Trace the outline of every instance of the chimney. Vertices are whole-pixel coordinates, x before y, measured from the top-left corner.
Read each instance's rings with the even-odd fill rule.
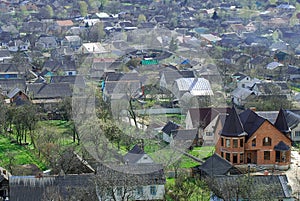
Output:
[[[256,112],[256,107],[250,107],[249,109],[255,112]]]

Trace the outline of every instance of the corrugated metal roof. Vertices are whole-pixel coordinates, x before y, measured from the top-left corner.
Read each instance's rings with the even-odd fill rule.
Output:
[[[194,96],[208,96],[213,95],[213,90],[212,92],[211,87],[209,81],[203,78],[180,78],[175,81],[180,92],[181,91],[188,91]]]

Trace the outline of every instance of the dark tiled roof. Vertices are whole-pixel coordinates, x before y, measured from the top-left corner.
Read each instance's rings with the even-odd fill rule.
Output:
[[[175,141],[192,141],[196,139],[197,135],[197,129],[178,129],[173,135]]]
[[[21,79],[17,78],[12,78],[14,79],[0,79],[0,88],[5,91],[9,91],[17,87],[21,90],[25,90],[26,86],[26,84],[25,79],[19,78]]]
[[[224,125],[222,130],[220,134],[223,136],[239,136],[244,134],[244,129],[238,114],[237,113],[235,108],[233,107],[230,111],[228,116],[226,117]]]
[[[164,76],[167,84],[172,84],[176,79],[183,78],[195,78],[194,72],[192,71],[186,70],[180,71],[170,70],[172,69],[165,71],[162,72],[162,73]]]
[[[130,163],[130,164],[135,163],[142,158],[145,153],[143,149],[138,145],[135,145],[124,157],[124,161]]]
[[[67,83],[78,86],[79,87],[84,87],[85,85],[85,81],[83,77],[84,76],[77,75],[75,76],[52,76],[50,82],[53,83]]]
[[[181,127],[175,123],[171,121],[170,121],[162,128],[162,132],[163,132],[168,135],[170,135],[175,131]]]
[[[134,185],[135,186],[165,184],[165,177],[163,167],[162,165],[153,163],[141,163],[137,164],[127,164],[129,165],[112,164],[107,167],[103,165],[100,165],[97,169],[97,175],[111,183],[116,183],[117,181],[117,185],[121,186],[126,185],[126,186],[130,186]]]
[[[288,189],[287,180],[286,175],[255,175],[251,176],[251,180],[245,184],[246,177],[242,175],[238,176],[236,175],[234,176],[218,176],[214,177],[215,182],[213,182],[214,186],[211,186],[212,190],[217,189],[216,193],[217,193],[219,197],[224,198],[231,199],[227,197],[230,195],[232,199],[236,199],[237,196],[240,199],[245,198],[243,192],[244,191],[238,191],[237,188],[231,188],[232,185],[237,185],[240,183],[246,185],[250,185],[249,190],[246,195],[250,194],[252,196],[252,200],[264,200],[260,197],[258,198],[254,196],[264,196],[266,198],[271,198],[275,199],[276,198],[280,199],[285,198],[292,198],[291,194]],[[262,195],[262,189],[265,193]],[[268,187],[263,189],[260,187]],[[221,192],[220,189],[224,189]]]
[[[275,122],[274,125],[278,130],[284,133],[286,133],[290,132],[290,129],[287,122],[283,109],[280,109],[280,110],[277,117]]]
[[[194,128],[196,128],[201,125],[202,128],[204,128],[215,118],[220,114],[224,114],[229,113],[229,111],[232,109],[228,108],[190,108],[188,112],[189,112],[192,122]]]
[[[287,122],[290,129],[292,129],[296,127],[300,122],[300,114],[293,110],[292,111],[288,110],[286,110],[284,111]]]
[[[28,201],[38,201],[42,200],[47,192],[52,189],[52,190],[57,189],[54,191],[49,193],[53,194],[58,193],[62,198],[66,198],[72,195],[70,189],[75,188],[79,188],[83,189],[85,187],[93,186],[92,178],[95,176],[92,174],[84,174],[82,175],[75,175],[53,176],[47,176],[39,178],[32,176],[12,176],[9,178],[10,194],[10,200],[13,201],[25,200]],[[52,195],[47,195],[50,196]]]
[[[244,131],[248,134],[247,137],[248,138],[250,138],[253,133],[260,127],[265,120],[263,117],[258,116],[255,112],[250,109],[247,109],[247,110],[243,112],[239,115],[240,117],[240,119],[243,125]]]
[[[47,99],[58,98],[71,97],[72,93],[72,91],[69,83],[48,83],[50,84],[42,83],[35,83],[33,84],[28,84],[26,93],[33,99]]]
[[[290,147],[287,145],[282,141],[281,141],[276,145],[274,146],[274,150],[279,151],[286,151],[290,150]]]
[[[233,167],[229,162],[218,155],[219,154],[214,153],[211,157],[206,160],[203,164],[198,167],[198,169],[202,171],[206,174],[212,176],[222,175],[226,175],[229,172],[233,172],[238,173],[238,170]]]

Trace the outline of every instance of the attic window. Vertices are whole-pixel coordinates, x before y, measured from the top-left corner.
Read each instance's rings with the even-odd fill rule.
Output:
[[[256,145],[256,138],[252,140],[252,146],[255,147]]]
[[[271,138],[267,137],[266,136],[263,140],[263,146],[271,146],[271,140],[272,142]]]

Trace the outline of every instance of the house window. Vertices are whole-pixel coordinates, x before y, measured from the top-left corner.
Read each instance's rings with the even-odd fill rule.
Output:
[[[238,139],[233,139],[233,148],[238,148]]]
[[[142,196],[143,196],[143,187],[137,187],[137,195]]]
[[[150,186],[150,194],[152,195],[156,195],[157,191],[156,186]]]
[[[240,163],[244,163],[244,154],[242,153],[240,153]]]
[[[252,146],[255,147],[256,145],[256,138],[252,140]]]
[[[230,147],[230,139],[226,139],[226,147]]]
[[[223,148],[224,144],[224,140],[225,139],[221,138],[221,145]]]
[[[270,160],[270,151],[264,151],[264,160]]]
[[[221,152],[221,157],[224,158],[224,152]]]
[[[266,136],[263,140],[263,146],[271,146],[271,138],[267,137]]]
[[[206,136],[212,136],[214,134],[211,132],[206,132]]]
[[[226,153],[226,160],[229,161],[230,161],[230,153]]]
[[[300,131],[295,131],[295,137],[300,137]]]
[[[233,153],[233,163],[237,163],[238,161],[238,154],[237,153]]]
[[[242,84],[242,88],[245,88],[245,84]]]
[[[244,141],[243,143],[243,139],[240,139],[240,147],[243,147]]]

